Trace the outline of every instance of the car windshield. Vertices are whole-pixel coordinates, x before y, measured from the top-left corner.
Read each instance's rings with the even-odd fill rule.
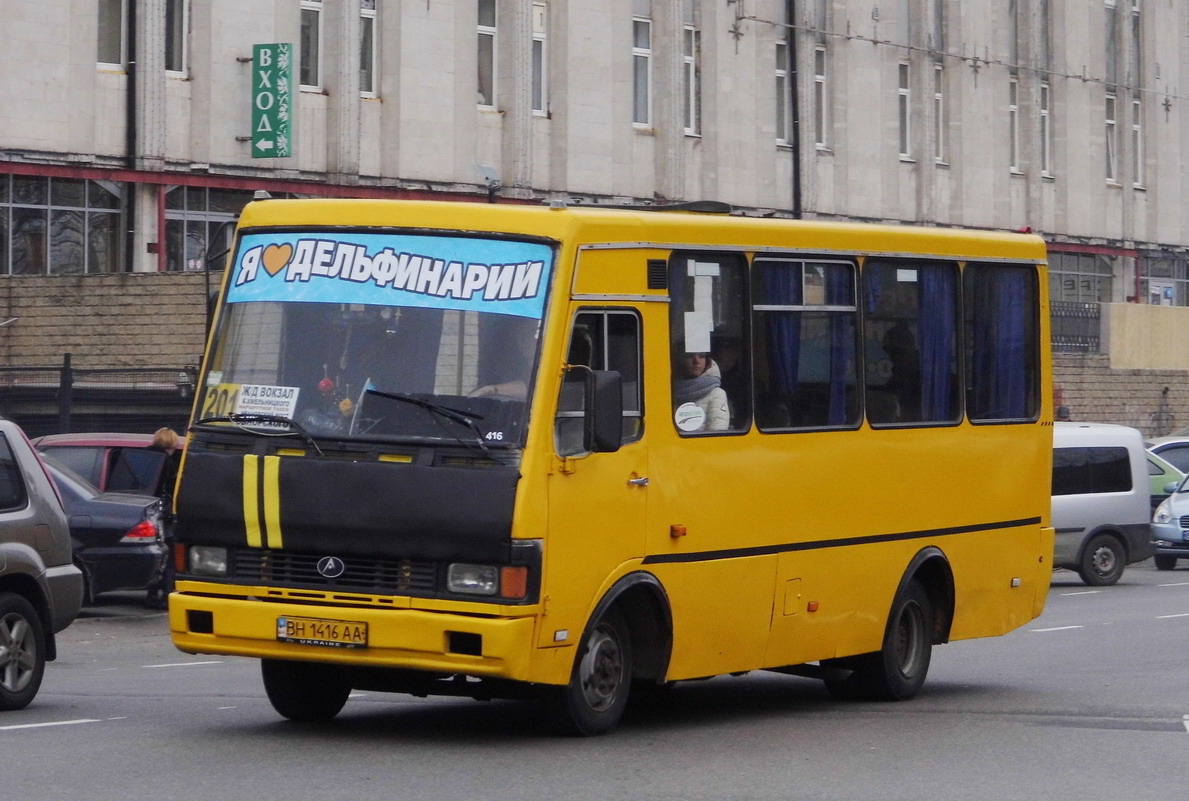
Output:
[[[426,441],[485,448],[520,445],[527,417],[552,249],[543,244],[456,237],[337,232],[314,234],[249,234],[242,237],[207,372],[197,422],[204,425],[238,426],[261,432],[294,431],[313,438]]]

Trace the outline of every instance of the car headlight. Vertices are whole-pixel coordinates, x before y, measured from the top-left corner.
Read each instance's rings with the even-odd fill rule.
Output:
[[[217,576],[226,576],[228,571],[227,549],[223,547],[203,546],[190,546],[189,551],[189,564],[190,572],[196,575]]]
[[[1172,520],[1171,505],[1171,497],[1162,502],[1157,508],[1153,517],[1153,522],[1161,524],[1167,523]]]

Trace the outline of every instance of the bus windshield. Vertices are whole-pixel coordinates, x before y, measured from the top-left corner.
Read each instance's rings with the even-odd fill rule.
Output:
[[[522,445],[553,251],[546,244],[465,237],[338,231],[331,232],[249,233],[240,238],[204,383],[204,396],[196,422],[213,425],[236,425],[264,431],[293,429],[319,438],[385,440],[492,446]]]

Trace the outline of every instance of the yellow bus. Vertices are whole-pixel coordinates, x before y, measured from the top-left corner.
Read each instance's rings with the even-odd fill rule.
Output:
[[[244,209],[220,294],[177,491],[177,581],[168,612],[174,642],[184,652],[259,657],[266,693],[281,716],[301,720],[329,719],[341,710],[351,689],[536,699],[565,732],[588,735],[612,730],[633,693],[720,674],[766,669],[819,678],[836,697],[911,699],[925,680],[933,644],[1006,633],[1041,614],[1050,582],[1053,534],[1049,520],[1052,424],[1045,248],[1033,235],[769,219],[699,209],[663,210],[397,201],[264,199]]]

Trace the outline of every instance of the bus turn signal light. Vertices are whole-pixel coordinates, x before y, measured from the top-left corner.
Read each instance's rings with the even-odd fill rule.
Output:
[[[500,596],[509,599],[522,599],[527,595],[528,567],[519,567],[502,567],[500,578]]]

